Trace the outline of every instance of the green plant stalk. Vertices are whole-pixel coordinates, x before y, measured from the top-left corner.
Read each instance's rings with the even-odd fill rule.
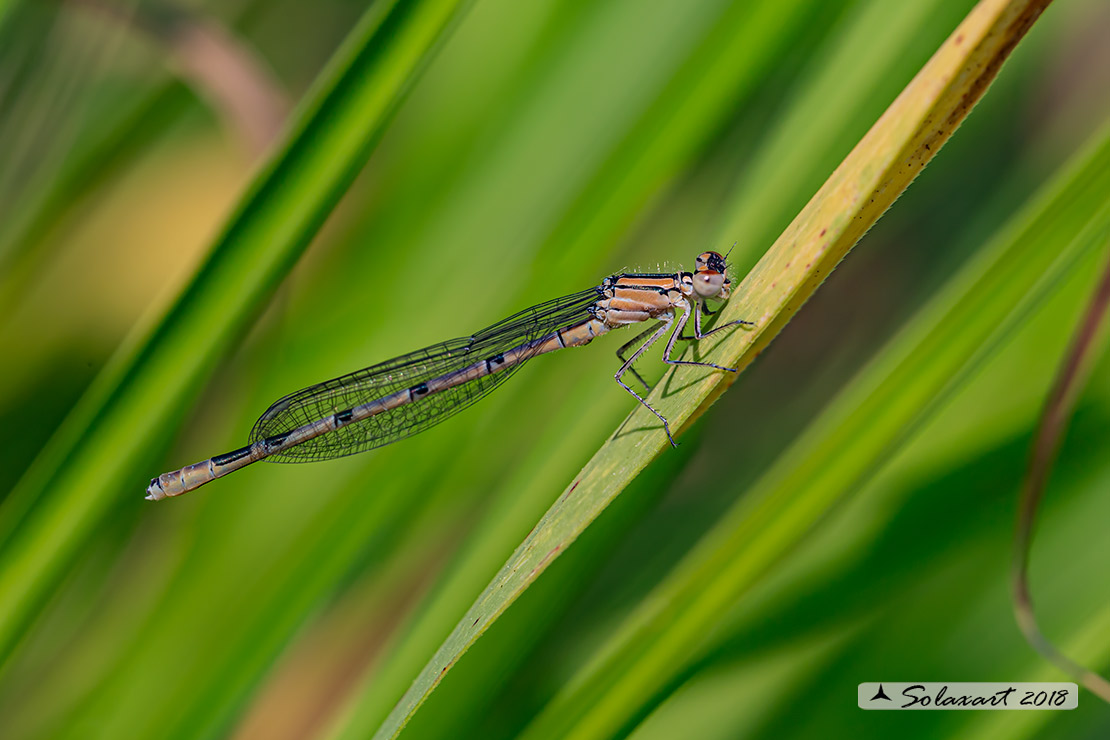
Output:
[[[286,144],[256,179],[200,270],[156,328],[128,341],[113,358],[0,510],[0,559],[6,566],[0,574],[0,661],[6,661],[33,616],[112,506],[142,492],[145,468],[181,411],[292,266],[367,160],[387,122],[453,21],[469,6],[469,0],[396,0],[373,5],[334,57],[300,111]]]
[[[738,288],[720,320],[749,319],[759,324],[754,332],[735,332],[717,345],[714,362],[744,368],[775,336],[835,266],[941,148],[986,89],[1013,48],[1048,4],[1045,0],[985,0],[977,6],[879,120]],[[375,737],[395,737],[463,652],[578,535],[646,464],[668,444],[647,410],[635,412],[595,456],[533,530],[455,628],[378,731]],[[680,370],[668,376],[650,396],[654,406],[671,419],[673,429],[690,424],[734,379],[734,374],[712,375]]]
[[[1017,328],[1027,313],[1086,255],[1103,245],[1110,229],[1110,132],[1107,128],[1045,192],[1023,221],[1011,226],[975,260],[875,359],[798,441],[700,543],[601,650],[600,657],[587,667],[547,707],[523,737],[606,737],[631,728],[690,665],[709,653],[720,638],[721,619],[758,579],[796,547],[819,520],[889,458],[893,452],[1006,335]]]

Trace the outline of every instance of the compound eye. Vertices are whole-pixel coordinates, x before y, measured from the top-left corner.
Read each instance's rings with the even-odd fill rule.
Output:
[[[694,276],[694,288],[699,296],[707,298],[715,296],[720,292],[726,281],[725,275],[715,272],[700,272]]]
[[[708,251],[700,254],[696,259],[696,272],[709,271],[721,273],[726,273],[726,261],[724,257],[716,252]]]

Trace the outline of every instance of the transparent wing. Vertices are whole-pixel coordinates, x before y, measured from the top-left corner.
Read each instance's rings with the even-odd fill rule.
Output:
[[[279,399],[256,422],[249,438],[252,443],[305,425],[494,357],[589,318],[588,310],[601,297],[598,287],[531,307],[471,336],[447,341],[301,390]],[[266,459],[277,462],[307,462],[336,458],[380,447],[426,430],[470,405],[503,383],[523,362],[509,368],[413,401],[278,452]]]

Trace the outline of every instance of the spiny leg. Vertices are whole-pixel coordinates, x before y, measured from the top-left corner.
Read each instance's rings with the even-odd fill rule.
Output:
[[[678,340],[695,341],[706,338],[735,325],[744,325],[755,326],[754,322],[742,320],[738,320],[730,322],[704,333],[701,330],[701,313],[704,312],[709,315],[713,315],[718,312],[712,312],[708,310],[706,302],[700,301],[701,305],[702,311],[695,311],[694,320],[695,336],[679,336]]]
[[[731,368],[711,363],[670,359],[674,346],[679,339],[691,339],[687,337],[682,337],[681,334],[690,316],[691,311],[690,304],[686,301],[682,315],[678,319],[676,327],[669,340],[665,349],[663,359],[665,363],[708,367],[731,372],[738,372],[738,368]],[[699,312],[694,310],[696,336],[692,339],[701,339],[720,329],[716,329],[706,334],[700,334]]]
[[[657,330],[652,326],[648,326],[646,330],[640,333],[623,345],[616,351],[616,355],[622,362],[626,361],[624,354],[630,347],[643,339],[651,333]],[[634,367],[629,366],[629,370],[650,393],[651,387],[638,373]]]
[[[624,363],[614,376],[615,380],[644,406],[660,419],[663,425],[669,441],[674,448],[678,446],[671,434],[668,421],[642,397],[623,382],[621,378],[631,367],[634,362],[641,356],[659,339],[668,331],[674,318],[663,318],[662,323],[639,349],[628,359]]]

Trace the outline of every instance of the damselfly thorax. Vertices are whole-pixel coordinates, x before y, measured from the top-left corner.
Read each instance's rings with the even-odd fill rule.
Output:
[[[648,389],[648,385],[631,367],[656,342],[670,332],[662,360],[667,364],[700,366],[736,373],[735,369],[709,363],[673,359],[673,350],[678,340],[699,340],[735,325],[752,323],[738,320],[702,333],[701,314],[711,314],[706,301],[728,301],[731,287],[724,257],[714,251],[698,255],[694,272],[617,274],[589,289],[531,307],[476,334],[429,347],[293,393],[272,404],[254,426],[247,446],[154,478],[147,487],[147,498],[153,500],[179,495],[257,461],[304,462],[336,458],[387,445],[430,428],[483,397],[532,357],[564,348],[585,345],[602,334],[629,325],[656,321],[616,351],[622,364],[614,376],[618,384],[658,417],[671,444],[676,445],[666,418],[621,379],[629,371]],[[694,336],[682,335],[692,315]]]

